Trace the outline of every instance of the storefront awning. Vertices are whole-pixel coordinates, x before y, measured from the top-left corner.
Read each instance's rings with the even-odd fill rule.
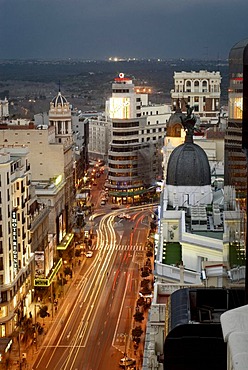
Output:
[[[147,189],[141,189],[133,191],[122,191],[110,190],[109,188],[109,195],[111,196],[128,197],[133,196],[140,195],[151,192],[154,192],[155,188],[156,187],[151,187]]]
[[[11,338],[5,337],[4,338],[0,338],[0,355],[1,357],[6,353],[8,352],[11,346],[13,341],[12,340]]]
[[[34,281],[34,286],[37,287],[49,287],[51,284],[55,275],[57,274],[59,270],[62,265],[62,258],[60,258],[56,265],[52,270],[50,275],[46,278],[35,278]]]
[[[72,233],[68,234],[66,234],[66,236],[62,239],[61,243],[57,246],[57,250],[66,250],[70,244],[74,237],[74,234]]]

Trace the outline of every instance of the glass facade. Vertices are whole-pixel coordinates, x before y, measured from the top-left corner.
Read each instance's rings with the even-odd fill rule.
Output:
[[[235,186],[237,196],[243,208],[245,205],[247,182],[247,166],[245,153],[242,149],[248,148],[248,119],[244,120],[245,114],[248,110],[247,92],[244,87],[248,85],[247,70],[248,60],[247,55],[248,39],[241,41],[234,45],[229,54],[229,87],[228,91],[229,105],[229,117],[226,130],[225,141],[225,185]]]

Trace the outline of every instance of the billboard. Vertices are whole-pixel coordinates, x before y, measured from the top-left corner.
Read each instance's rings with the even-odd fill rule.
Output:
[[[44,251],[36,251],[35,254],[35,277],[45,277],[45,262]]]
[[[110,100],[109,108],[109,112],[110,118],[115,119],[129,119],[131,114],[130,113],[130,98],[128,97],[111,97]]]

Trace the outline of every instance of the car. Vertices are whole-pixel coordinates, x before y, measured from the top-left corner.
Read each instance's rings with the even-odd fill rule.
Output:
[[[122,358],[119,363],[119,366],[123,368],[127,368],[125,367],[133,365],[136,363],[136,360],[132,358],[130,358],[126,356],[127,357]]]
[[[116,216],[119,218],[122,219],[131,219],[131,216],[130,215],[125,213],[122,213]]]
[[[87,258],[91,258],[93,255],[93,251],[87,251],[85,254],[85,255]]]
[[[101,205],[105,205],[106,204],[106,200],[102,199],[104,200],[101,200]]]
[[[125,218],[125,214],[123,213],[121,213],[117,215],[118,218],[123,219]]]

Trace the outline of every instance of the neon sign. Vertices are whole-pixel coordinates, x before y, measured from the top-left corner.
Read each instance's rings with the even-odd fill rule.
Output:
[[[16,275],[18,271],[18,250],[17,233],[17,215],[16,210],[13,210],[12,213],[12,238],[13,252],[13,256],[14,274]]]

